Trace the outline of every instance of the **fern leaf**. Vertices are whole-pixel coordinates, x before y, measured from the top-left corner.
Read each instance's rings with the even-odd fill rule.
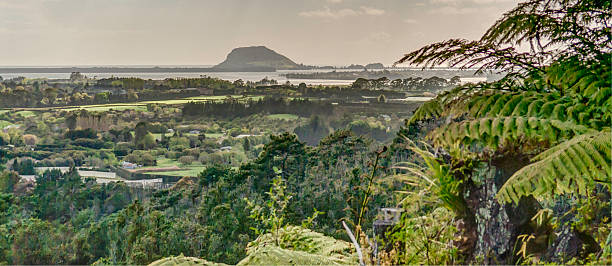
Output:
[[[547,141],[554,143],[565,137],[571,137],[591,131],[588,127],[567,121],[562,121],[544,118],[513,116],[514,117],[488,117],[458,122],[454,122],[436,129],[429,134],[429,137],[434,140],[434,144],[443,147],[451,147],[460,141],[467,145],[474,143],[479,143],[492,148],[497,148],[505,143],[514,142],[521,139],[531,139],[539,141]]]
[[[513,202],[518,203],[520,197],[531,195],[538,196],[548,193],[574,193],[583,195],[593,188],[596,182],[610,186],[612,173],[611,164],[611,134],[610,127],[598,132],[582,134],[555,146],[541,153],[533,158],[533,163],[517,171],[501,188],[497,197],[500,202]]]

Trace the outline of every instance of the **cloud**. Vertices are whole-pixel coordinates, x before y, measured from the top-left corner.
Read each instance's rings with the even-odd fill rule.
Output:
[[[477,4],[491,4],[500,3],[517,2],[514,0],[470,0]]]
[[[343,2],[343,0],[327,0],[327,2],[335,4]]]
[[[354,16],[358,15],[358,12],[352,9],[348,9],[332,10],[328,7],[324,7],[324,9],[320,10],[316,10],[300,12],[298,16],[306,17],[325,18],[338,19],[343,18],[349,16]]]
[[[418,23],[418,21],[414,19],[404,19],[403,22],[409,24],[414,24]]]
[[[347,8],[335,10],[329,8],[326,5],[323,9],[300,12],[298,15],[303,17],[314,18],[320,18],[339,19],[347,17],[363,15],[376,16],[383,15],[385,12],[385,10],[373,8],[374,7],[361,6],[360,9],[355,9]]]
[[[516,2],[516,0],[430,0],[430,3],[434,4],[447,5],[456,5],[454,6],[461,4],[475,4],[479,5],[488,4],[494,4],[501,3]]]
[[[432,14],[456,15],[462,15],[466,14],[475,13],[479,11],[481,9],[468,7],[459,8],[461,7],[448,6],[444,6],[444,7],[432,9],[430,12]]]
[[[379,32],[372,34],[370,37],[371,40],[378,42],[387,42],[391,40],[392,36],[392,35],[386,32]]]
[[[431,3],[436,4],[450,4],[455,5],[460,1],[458,0],[430,0]]]
[[[385,10],[373,8],[374,7],[360,6],[361,10],[367,15],[371,15],[375,16],[382,15],[385,13]]]

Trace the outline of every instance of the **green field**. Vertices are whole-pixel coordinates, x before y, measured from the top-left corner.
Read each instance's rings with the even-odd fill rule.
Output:
[[[157,165],[155,166],[146,166],[138,169],[158,168],[176,166],[174,165],[178,166],[180,164],[175,160],[174,160],[161,156],[159,157],[157,157]]]
[[[271,115],[265,116],[270,119],[277,119],[290,121],[299,119],[299,116],[292,114],[273,114]]]
[[[157,166],[139,168],[142,169],[147,169],[169,167],[173,166],[177,166],[185,170],[172,171],[164,172],[144,172],[144,174],[160,175],[177,176],[187,176],[196,177],[207,167],[198,162],[195,162],[190,165],[181,165],[177,160],[170,159],[163,157],[157,157]]]
[[[209,138],[216,139],[221,137],[224,136],[224,133],[205,133],[206,138]],[[154,136],[156,140],[161,140],[162,133],[152,133]],[[198,135],[188,133],[184,133],[183,136],[196,136]],[[172,137],[173,134],[169,133],[166,133],[166,137]],[[132,136],[135,136],[135,132],[133,131],[131,131]]]
[[[148,172],[144,174],[156,174],[172,176],[183,176],[196,177],[207,167],[197,163],[198,164],[195,163],[187,167],[189,169],[177,171],[159,172]]]
[[[37,113],[33,111],[19,111],[14,114],[20,115],[24,117],[29,117],[37,115]]]
[[[220,101],[225,99],[229,96],[224,95],[222,96],[200,96],[178,99],[170,100],[145,101],[130,103],[119,103],[107,104],[89,105],[66,107],[51,107],[45,109],[60,109],[68,111],[72,111],[77,110],[84,109],[88,111],[107,111],[112,109],[115,110],[129,110],[146,111],[146,104],[164,104],[168,105],[183,104],[190,102],[213,101]],[[263,98],[263,96],[250,96],[249,99],[257,100]],[[239,99],[239,100],[244,99],[241,95],[232,95],[231,97]]]
[[[93,105],[77,107],[65,108],[62,110],[70,111],[79,110],[83,109],[89,111],[100,111],[119,110],[119,111],[126,110],[130,110],[145,111],[147,110],[145,105],[131,104],[110,104],[106,105]]]

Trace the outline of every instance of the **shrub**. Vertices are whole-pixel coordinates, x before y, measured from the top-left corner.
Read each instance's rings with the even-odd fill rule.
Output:
[[[183,156],[178,159],[178,160],[181,164],[185,165],[189,165],[193,163],[195,161],[195,157],[191,156]]]
[[[155,158],[149,153],[145,151],[140,150],[136,150],[131,153],[131,154],[127,155],[124,159],[129,162],[139,164],[145,166],[155,166],[157,163]]]
[[[80,138],[73,141],[73,144],[79,146],[95,149],[100,149],[105,147],[106,146],[104,141],[95,139]]]
[[[27,145],[33,146],[37,144],[38,140],[38,137],[34,135],[30,134],[27,134],[23,136],[24,143]]]
[[[97,133],[94,129],[88,128],[87,129],[77,130],[70,130],[65,134],[65,138],[69,138],[69,139],[73,140],[81,138],[96,139],[98,138]]]
[[[22,175],[35,175],[34,162],[30,159],[24,159],[20,160],[16,159],[15,160],[12,167],[14,171],[15,171]]]

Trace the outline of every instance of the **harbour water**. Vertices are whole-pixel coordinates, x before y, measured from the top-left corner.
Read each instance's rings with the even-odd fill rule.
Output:
[[[303,73],[330,72],[334,71],[339,72],[362,71],[358,69],[313,69],[311,70],[278,70],[274,72],[162,72],[140,73],[84,73],[87,77],[99,79],[101,78],[120,77],[136,77],[144,79],[162,80],[168,78],[195,78],[207,76],[232,81],[240,79],[244,81],[259,81],[265,78],[276,80],[279,84],[283,84],[288,81],[292,84],[296,85],[301,83],[305,83],[309,85],[347,85],[352,84],[353,80],[316,79],[288,79],[285,75],[291,73]],[[4,73],[0,72],[0,77],[7,79],[18,77],[56,79],[68,79],[71,73]],[[483,81],[487,79],[486,77],[464,77],[461,82],[468,82]],[[407,70],[405,68],[401,69],[385,69],[390,71]]]

